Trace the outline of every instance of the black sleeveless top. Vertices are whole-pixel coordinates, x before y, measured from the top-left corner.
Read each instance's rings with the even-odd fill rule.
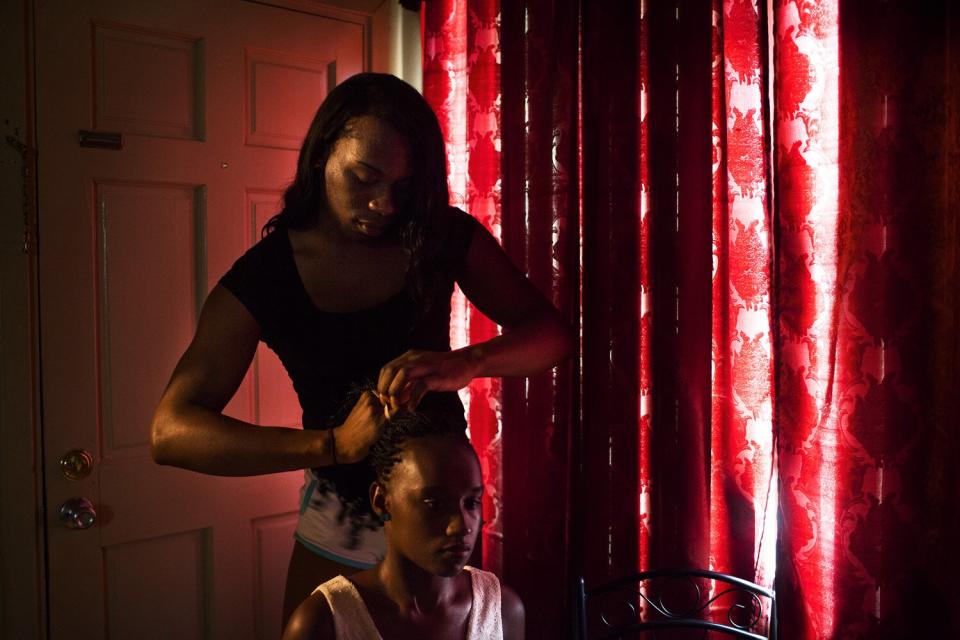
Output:
[[[281,228],[267,235],[241,256],[219,282],[242,302],[260,325],[262,339],[277,355],[289,374],[303,410],[302,422],[305,429],[336,427],[334,420],[345,418],[350,408],[343,405],[357,386],[376,382],[381,366],[412,348],[435,351],[449,351],[450,300],[455,279],[463,272],[466,253],[479,222],[461,210],[451,207],[438,260],[441,282],[424,315],[406,288],[380,304],[359,311],[340,313],[320,310],[313,304],[298,273],[287,231]],[[420,405],[425,410],[458,411],[462,415],[463,407],[456,393],[429,393]]]
[[[262,339],[278,356],[289,375],[303,411],[302,422],[304,429],[327,429],[341,424],[358,398],[357,387],[375,384],[382,366],[411,348],[449,352],[450,300],[455,280],[462,274],[468,247],[480,223],[463,211],[450,206],[437,263],[440,281],[424,314],[406,289],[370,308],[347,313],[321,311],[312,303],[297,270],[288,234],[283,227],[268,234],[241,256],[218,282],[244,303],[259,325]],[[337,494],[342,506],[337,519],[349,529],[350,548],[356,546],[360,529],[380,529],[381,523],[373,516],[367,492],[375,476],[367,458],[357,463],[322,467],[311,470],[318,482],[316,492],[322,495]],[[464,408],[456,392],[428,392],[417,409],[442,414],[451,426],[460,423],[465,430]]]

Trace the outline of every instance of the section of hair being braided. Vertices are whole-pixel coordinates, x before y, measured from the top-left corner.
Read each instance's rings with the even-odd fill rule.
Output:
[[[338,522],[350,522],[351,548],[357,548],[362,530],[378,530],[382,525],[373,513],[369,500],[369,488],[373,480],[387,481],[394,465],[398,462],[403,444],[409,440],[433,435],[448,434],[468,442],[465,432],[465,423],[462,413],[436,410],[417,411],[413,412],[401,412],[385,425],[380,437],[372,446],[368,457],[357,463],[336,465],[318,468],[314,470],[318,480],[317,492],[321,495],[335,493],[339,498],[342,506],[337,515]],[[374,391],[375,387],[371,382],[353,388],[346,398],[339,412],[329,420],[331,424],[342,424],[362,394],[367,391]]]
[[[380,436],[370,449],[370,461],[377,478],[382,484],[388,482],[393,468],[399,461],[403,446],[407,441],[430,436],[446,436],[459,439],[468,444],[470,444],[462,427],[462,418],[458,416],[455,420],[449,414],[436,412],[421,412],[402,412],[394,417],[384,428]]]

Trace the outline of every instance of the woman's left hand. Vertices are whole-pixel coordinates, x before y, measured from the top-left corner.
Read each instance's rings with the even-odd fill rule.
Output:
[[[473,347],[467,347],[451,352],[442,352],[410,350],[382,367],[377,384],[377,391],[381,401],[391,414],[402,409],[410,411],[415,409],[424,395],[429,391],[455,391],[464,387],[479,374],[482,366],[480,350]]]

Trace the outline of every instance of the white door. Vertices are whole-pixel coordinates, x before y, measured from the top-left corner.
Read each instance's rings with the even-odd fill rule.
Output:
[[[297,150],[316,107],[332,84],[364,69],[367,32],[364,18],[307,0],[283,0],[287,8],[239,0],[37,0],[36,5],[37,60],[37,129],[39,137],[41,350],[51,638],[277,638],[283,585],[297,509],[298,473],[246,478],[218,478],[153,464],[149,454],[149,425],[153,410],[176,361],[192,336],[202,300],[230,264],[253,242],[294,174]],[[261,348],[251,371],[227,410],[234,416],[265,425],[297,425],[300,411],[285,374],[274,356]],[[60,521],[60,506],[72,498],[88,499],[96,516],[90,528],[70,528]],[[73,480],[58,461],[70,450],[85,450],[93,457],[89,475]],[[93,515],[78,507],[78,522]]]

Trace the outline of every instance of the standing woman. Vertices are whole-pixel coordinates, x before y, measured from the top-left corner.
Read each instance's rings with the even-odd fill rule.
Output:
[[[554,308],[512,264],[495,239],[469,215],[449,205],[444,144],[435,114],[417,91],[394,76],[366,73],[350,77],[331,91],[317,111],[300,152],[295,180],[285,192],[283,210],[265,225],[262,239],[242,256],[211,291],[202,310],[195,337],[177,365],[155,413],[151,431],[154,461],[216,475],[253,475],[305,469],[300,516],[286,583],[283,620],[323,580],[372,566],[385,555],[382,525],[368,513],[366,492],[373,474],[365,457],[387,418],[402,409],[421,408],[464,416],[456,391],[477,377],[529,376],[555,365],[572,351],[572,333]],[[261,339],[276,352],[292,380],[303,410],[303,429],[264,428],[225,416],[221,411],[239,386]],[[455,281],[479,310],[504,328],[501,336],[451,352],[449,344],[450,298]],[[352,390],[372,380],[378,392],[363,392],[345,417],[337,411]]]

